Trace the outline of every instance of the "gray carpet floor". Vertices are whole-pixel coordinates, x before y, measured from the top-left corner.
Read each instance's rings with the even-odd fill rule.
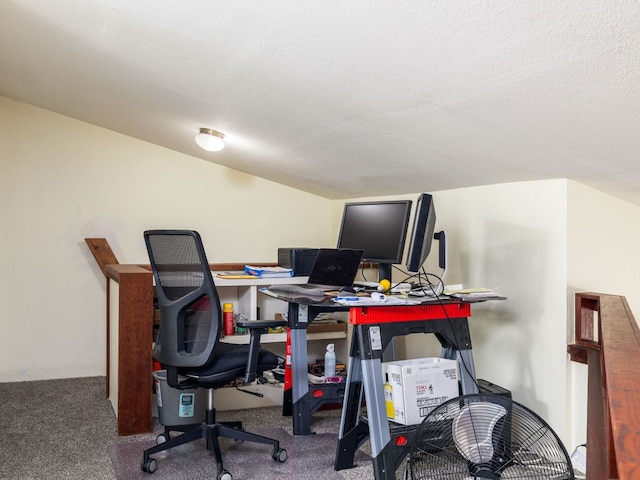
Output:
[[[164,430],[156,421],[152,434],[118,437],[114,412],[105,396],[105,377],[94,377],[30,382],[0,383],[0,479],[23,480],[41,479],[98,480],[164,479],[181,480],[216,479],[216,468],[212,454],[206,450],[203,440],[155,455],[159,468],[153,475],[143,473],[140,469],[143,450],[155,444],[155,437]],[[225,466],[234,475],[234,480],[286,478],[290,480],[304,479],[367,480],[374,477],[366,442],[356,456],[356,468],[334,471],[333,464],[339,427],[339,410],[317,411],[312,420],[313,436],[293,436],[291,432],[291,417],[282,417],[280,407],[218,412],[219,421],[242,421],[246,430],[277,438],[288,452],[288,460],[282,464],[271,459],[271,447],[222,439],[221,444]]]

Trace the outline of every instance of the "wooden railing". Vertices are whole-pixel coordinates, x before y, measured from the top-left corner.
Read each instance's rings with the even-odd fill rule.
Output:
[[[572,360],[588,364],[587,450],[587,480],[601,480],[617,478],[621,480],[640,480],[640,330],[624,297],[620,296],[594,293],[577,293],[575,299],[575,344],[569,345],[568,350]]]

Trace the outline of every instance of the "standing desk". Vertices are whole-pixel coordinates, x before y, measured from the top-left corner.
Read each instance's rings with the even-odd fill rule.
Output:
[[[292,379],[290,390],[285,386],[283,405],[283,415],[292,415],[293,435],[311,435],[311,416],[323,405],[330,403],[342,403],[343,407],[335,469],[339,470],[352,467],[355,450],[370,436],[376,479],[395,479],[395,471],[406,451],[389,444],[391,439],[384,398],[382,370],[382,352],[394,337],[414,333],[431,333],[436,335],[442,347],[441,357],[458,360],[463,394],[478,393],[467,318],[471,311],[470,304],[454,300],[432,301],[416,305],[378,306],[340,306],[329,297],[310,298],[262,291],[288,302],[288,319],[291,348],[290,358]],[[307,328],[319,314],[328,311],[349,311],[349,322],[353,327],[347,369],[347,380],[345,384],[329,384],[309,385],[307,375]],[[360,418],[360,406],[364,399],[367,405],[367,418]],[[417,429],[411,426],[402,428],[403,432]]]
[[[382,352],[394,337],[414,333],[433,333],[442,345],[441,357],[458,360],[462,394],[478,393],[478,387],[473,359],[467,318],[471,314],[470,304],[457,301],[432,302],[413,306],[379,306],[351,307],[349,321],[353,328],[340,428],[334,468],[340,470],[353,467],[354,455],[359,446],[369,437],[371,446],[375,480],[395,480],[397,469],[407,455],[415,437],[419,425],[399,425],[391,428],[387,419],[383,387],[382,365]],[[366,415],[360,415],[363,399],[366,404]]]

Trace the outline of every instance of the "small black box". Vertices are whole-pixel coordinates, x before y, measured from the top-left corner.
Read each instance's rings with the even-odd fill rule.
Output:
[[[510,391],[502,387],[483,379],[478,379],[477,382],[479,389],[479,394],[493,394],[503,396],[511,399],[512,396]]]
[[[291,268],[294,272],[294,276],[309,276],[319,250],[318,248],[286,248],[278,248],[278,265],[285,268]]]

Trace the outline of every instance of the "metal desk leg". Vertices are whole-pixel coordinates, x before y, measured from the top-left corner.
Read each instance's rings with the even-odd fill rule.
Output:
[[[307,349],[307,327],[316,312],[307,305],[291,303],[289,307],[289,315],[291,350],[291,388],[289,392],[290,405],[288,409],[292,417],[294,435],[311,435],[311,417],[322,405],[330,403],[343,403],[345,386],[341,384],[329,384],[315,385],[311,389],[308,382]]]
[[[363,382],[367,407],[367,418],[368,418],[372,456],[375,458],[384,448],[390,439],[389,426],[386,411],[382,378],[381,359],[362,360]]]
[[[395,457],[392,451],[389,422],[387,416],[384,395],[382,371],[382,355],[385,345],[384,335],[379,326],[372,326],[368,327],[358,327],[358,344],[362,359],[362,368],[364,392],[367,406],[367,421],[369,429],[369,438],[371,446],[374,474],[375,480],[395,480]]]
[[[293,431],[294,435],[306,435],[311,434],[311,413],[303,407],[302,398],[307,394],[309,390],[307,370],[307,352],[306,329],[291,329],[290,333],[291,337],[292,357],[291,356],[292,380],[292,387]]]
[[[441,358],[444,358],[457,361],[461,377],[461,386],[462,394],[475,394],[479,393],[474,362],[471,349],[460,350],[450,347],[441,349]]]
[[[387,446],[390,441],[390,433],[385,404],[382,377],[382,363],[380,358],[370,358],[363,360],[360,353],[355,352],[367,351],[364,345],[371,343],[368,329],[355,328],[353,333],[352,344],[352,355],[349,360],[349,366],[347,375],[347,387],[344,400],[338,443],[334,468],[338,470],[354,467],[353,460],[357,449],[368,437],[371,444],[375,480],[395,480],[394,456],[389,453]],[[363,391],[367,402],[367,409],[366,421],[360,419],[360,409]]]
[[[395,466],[391,455],[389,455],[390,431],[386,411],[383,387],[381,359],[371,359],[362,362],[364,388],[367,405],[367,416],[369,427],[369,437],[371,445],[374,473],[374,479],[379,480],[395,480]]]
[[[360,413],[362,402],[362,394],[363,390],[361,360],[359,356],[349,357],[348,364],[346,386],[340,425],[336,455],[334,465],[334,470],[341,470],[354,467],[354,457],[356,452],[359,447],[369,436],[369,430],[368,426],[365,422],[361,422]]]
[[[462,394],[475,394],[479,393],[474,363],[471,350],[457,350],[457,357],[460,373],[461,371],[461,382]]]

